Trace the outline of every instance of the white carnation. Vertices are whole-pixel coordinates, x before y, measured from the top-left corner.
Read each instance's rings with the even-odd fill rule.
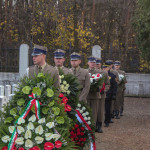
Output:
[[[36,120],[36,116],[34,115],[32,115],[29,119],[28,121],[35,122]]]
[[[85,117],[86,115],[86,113],[83,113],[82,116]]]
[[[49,122],[45,125],[50,129],[54,127],[54,122]]]
[[[25,134],[25,139],[28,139],[32,137],[32,135],[31,130],[27,130]]]
[[[26,130],[22,127],[20,126],[17,126],[18,135],[19,134],[20,134]]]
[[[43,133],[43,128],[40,124],[35,130],[35,133],[38,134],[42,135]]]
[[[29,122],[27,126],[28,131],[29,130],[33,130],[34,128],[34,126],[32,122]]]
[[[81,104],[76,105],[79,107],[81,107]]]
[[[89,112],[86,112],[86,115],[89,115]]]
[[[84,120],[88,120],[88,118],[86,117],[84,117]]]
[[[91,122],[90,121],[87,122],[90,126]]]
[[[82,107],[83,112],[85,110],[87,109],[84,107]]]
[[[82,114],[84,112],[81,110],[78,111]]]
[[[92,117],[88,117],[88,120],[92,119],[90,118]]]

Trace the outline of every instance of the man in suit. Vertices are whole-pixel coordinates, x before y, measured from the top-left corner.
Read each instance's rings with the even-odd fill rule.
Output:
[[[65,56],[65,51],[60,49],[57,49],[54,53],[54,57],[55,67],[57,70],[61,69],[65,75],[68,74],[72,74],[72,71],[69,69],[65,67],[64,68]]]
[[[116,98],[117,86],[116,77],[110,70],[111,68],[109,64],[105,63],[103,66],[103,69],[108,72],[109,77],[110,81],[110,87],[108,91],[106,92],[105,107],[105,119],[104,124],[105,122],[105,127],[108,127],[111,120],[112,115],[111,110],[112,101],[114,98],[115,96]]]
[[[73,73],[77,78],[79,82],[81,89],[81,91],[79,97],[79,101],[82,101],[87,102],[87,96],[89,92],[90,86],[90,79],[89,74],[87,70],[80,67],[81,59],[81,55],[78,53],[73,52],[70,56],[71,64],[72,67],[71,70]]]
[[[115,113],[116,118],[119,118],[119,113],[120,111],[120,116],[124,115],[123,114],[124,106],[124,97],[125,85],[127,82],[125,74],[126,73],[122,70],[120,70],[121,65],[120,61],[115,61],[114,64],[115,69],[118,73],[119,77],[119,82],[118,86],[116,99],[114,107]]]
[[[60,83],[59,82],[59,76],[58,72],[55,68],[50,65],[49,66],[46,62],[47,48],[39,45],[34,45],[33,54],[32,52],[33,61],[34,65],[29,67],[29,68],[26,69],[26,73],[25,75],[29,77],[35,77],[35,74],[37,74],[41,72],[45,74],[47,73],[50,74],[53,79],[54,83],[54,86],[57,88],[59,88]]]
[[[102,61],[100,58],[96,58],[96,69],[100,71],[100,74],[102,74],[104,78],[103,86],[100,90],[101,98],[99,99],[98,112],[97,121],[96,126],[97,124],[97,130],[95,130],[99,133],[102,133],[103,132],[102,129],[102,124],[104,120],[105,103],[106,93],[108,91],[110,84],[108,73],[108,72],[101,69]]]

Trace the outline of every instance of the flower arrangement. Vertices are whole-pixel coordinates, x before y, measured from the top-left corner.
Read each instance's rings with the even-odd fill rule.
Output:
[[[79,148],[79,149],[83,149],[83,148],[85,145],[87,141],[88,134],[85,129],[81,124],[75,124],[74,127],[70,132],[70,137],[72,140],[73,141],[74,141]]]
[[[90,81],[91,85],[90,86],[90,92],[99,92],[100,91],[99,87],[102,86],[103,82],[104,82],[104,78],[102,74],[98,73],[99,74],[93,74],[89,73],[90,77]]]
[[[125,76],[122,74],[118,74],[119,78],[120,85],[121,84],[125,82]]]
[[[70,130],[73,126],[73,122],[71,118],[69,118],[66,111],[71,111],[71,107],[66,103],[68,101],[66,97],[61,97],[57,89],[53,86],[53,82],[52,78],[48,74],[44,75],[40,72],[36,77],[31,79],[27,77],[22,79],[18,89],[11,101],[5,106],[3,111],[0,117],[2,118],[0,125],[0,139],[1,137],[0,145],[0,149],[15,150],[39,150],[70,149],[75,149],[75,144],[71,141],[70,137]]]

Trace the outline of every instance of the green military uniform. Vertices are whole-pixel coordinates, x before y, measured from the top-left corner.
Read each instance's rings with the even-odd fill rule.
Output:
[[[65,75],[69,74],[73,74],[73,73],[70,69],[63,66],[61,67],[59,67],[63,72]],[[58,70],[59,70],[58,67],[55,66],[54,68]]]
[[[82,101],[87,102],[87,96],[89,92],[90,86],[90,79],[89,74],[87,70],[80,67],[76,68],[71,68],[71,69],[73,73],[77,78],[81,87],[81,91],[79,97],[79,101]]]
[[[119,78],[119,81],[117,91],[116,100],[114,104],[115,115],[118,116],[120,111],[121,112],[122,112],[124,107],[124,96],[125,84],[127,81],[125,76],[125,72],[119,69],[120,70],[116,70],[118,74]],[[120,65],[120,62],[119,61],[115,61],[116,66],[117,65]],[[125,77],[122,79],[120,78]]]
[[[101,123],[101,125],[104,120],[104,115],[105,105],[106,91],[108,91],[109,87],[110,87],[110,83],[108,73],[105,71],[101,69],[100,68],[100,72],[104,77],[104,81],[105,87],[104,91],[100,93],[101,95],[101,99],[99,101],[98,112],[98,116],[97,121]]]
[[[97,57],[96,62],[97,67],[96,67],[100,74],[103,76],[104,80],[103,86],[101,90],[100,88],[101,99],[100,97],[98,105],[98,109],[97,124],[96,122],[97,126],[97,130],[96,131],[100,133],[101,133],[103,132],[101,128],[102,127],[102,123],[104,120],[105,104],[106,92],[109,88],[110,83],[109,80],[108,72],[105,71],[101,69],[101,64],[102,62],[100,58],[98,58]]]
[[[90,86],[90,79],[89,74],[87,70],[80,67],[79,64],[73,67],[73,65],[71,69],[72,72],[77,78],[79,82],[81,89],[81,91],[79,97],[79,101],[82,101],[87,102],[87,96],[89,92]],[[79,62],[80,64],[81,60],[81,55],[79,53],[73,52],[70,56],[70,60],[72,61]]]
[[[34,47],[32,55],[34,59],[35,60],[36,60],[34,63],[36,65],[30,66],[31,67],[27,68],[26,73],[25,75],[29,77],[35,77],[35,74],[37,74],[41,72],[43,72],[45,75],[46,73],[50,74],[53,79],[54,83],[54,86],[57,88],[59,88],[60,84],[59,79],[58,71],[51,66],[46,63],[45,60],[47,52],[47,48],[39,45],[34,45]],[[37,59],[37,61],[36,58],[39,58],[37,57],[41,57],[41,59]],[[45,54],[45,57],[42,57],[40,56],[44,56]]]
[[[95,125],[96,124],[98,113],[98,111],[99,101],[101,97],[100,92],[100,90],[101,86],[97,92],[92,92],[90,90],[87,97],[87,101],[89,105],[92,110],[92,114]],[[92,74],[90,75],[95,74],[96,74],[100,72],[101,71],[99,71],[96,69],[88,69],[88,72]]]
[[[59,81],[59,77],[58,72],[55,68],[50,65],[46,64],[42,71],[40,72],[43,72],[45,75],[46,73],[50,74],[54,81],[54,85],[57,89],[58,88],[60,84]],[[36,65],[32,66],[30,66],[29,69],[29,77],[34,77],[35,72],[37,75],[39,72],[39,67]]]

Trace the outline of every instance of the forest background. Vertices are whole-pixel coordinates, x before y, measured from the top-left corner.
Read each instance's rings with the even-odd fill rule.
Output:
[[[102,49],[102,59],[104,63],[108,59],[117,60],[121,61],[123,70],[127,72],[141,73],[150,73],[150,0],[0,0],[0,72],[17,72],[19,67],[19,51],[18,51],[20,44],[25,43],[30,46],[30,54],[32,51],[34,44],[45,45],[48,49],[48,55],[47,60],[50,64],[54,64],[52,59],[54,50],[58,49],[64,49],[66,52],[66,66],[70,66],[69,59],[69,55],[74,51],[82,53],[82,67],[87,68],[87,57],[91,55],[91,50],[94,45],[100,45]],[[30,56],[30,64],[32,64],[32,59]]]

